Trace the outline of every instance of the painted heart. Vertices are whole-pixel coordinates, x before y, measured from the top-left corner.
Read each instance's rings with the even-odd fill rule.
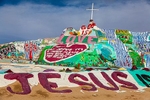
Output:
[[[87,44],[80,43],[78,44],[73,44],[69,46],[66,44],[59,44],[50,49],[46,50],[45,53],[44,60],[47,62],[52,63],[64,60],[72,57],[83,52],[87,50],[88,47]]]

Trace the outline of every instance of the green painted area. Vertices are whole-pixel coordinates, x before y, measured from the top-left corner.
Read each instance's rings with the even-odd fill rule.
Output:
[[[135,65],[139,68],[145,67],[144,66],[143,62],[142,64],[142,59],[138,53],[134,51],[130,51],[129,54],[132,59],[133,66],[134,65]]]
[[[50,49],[54,46],[45,46],[45,47],[41,52],[39,57],[37,63],[42,64],[48,64],[43,60],[45,55],[45,51],[48,49]]]
[[[78,66],[83,67],[115,67],[123,67],[131,69],[133,65],[140,69],[144,67],[150,67],[149,65],[150,61],[150,55],[149,57],[150,52],[149,45],[150,37],[149,32],[133,32],[126,30],[118,30],[120,29],[112,30],[107,30],[96,27],[89,30],[82,30],[76,31],[74,28],[70,27],[63,31],[64,34],[57,41],[58,38],[51,38],[39,39],[34,41],[30,41],[32,43],[34,44],[30,45],[30,48],[26,48],[28,44],[29,45],[28,41],[22,42],[24,41],[18,42],[13,42],[9,44],[0,45],[0,59],[4,59],[11,60],[14,56],[24,61],[24,59],[26,64],[30,61],[28,60],[32,60],[37,64],[43,64],[57,66],[65,66],[74,67]],[[57,43],[61,43],[62,41],[64,46],[58,48],[64,49],[68,49],[66,51],[53,49],[61,53],[53,53],[56,52],[51,50],[50,49],[48,57],[47,55],[48,60],[44,59],[45,55],[45,51],[54,47],[58,45]],[[78,46],[72,48],[67,47],[74,44],[81,44],[85,46],[85,48],[80,47],[79,49]],[[66,45],[67,40],[74,43],[71,43]],[[31,58],[33,59],[29,59],[29,55]],[[86,46],[87,44],[88,48]],[[81,42],[83,43],[78,43]]]
[[[71,58],[56,62],[57,63],[49,63],[44,61],[44,54],[45,50],[52,48],[49,46],[46,47],[42,50],[41,55],[38,60],[39,63],[42,64],[56,65],[63,66],[75,67],[79,65],[81,66],[79,67],[110,67],[115,66],[114,63],[114,59],[115,61],[116,57],[113,52],[114,52],[113,48],[107,43],[105,44],[97,44],[96,46],[94,45],[90,45],[89,43],[88,48],[86,51],[79,54],[74,55],[76,56],[71,57]]]
[[[140,86],[146,87],[144,83],[143,85],[143,82],[140,80],[139,79],[136,75],[137,74],[141,76],[142,74],[150,76],[150,72],[149,71],[141,70],[137,70],[131,71],[132,70],[128,71],[131,75],[136,81]],[[143,78],[142,79],[148,84],[150,84],[150,81],[148,81]]]
[[[115,31],[118,39],[120,39],[121,42],[122,40],[122,42],[126,47],[128,49],[128,53],[132,59],[132,65],[134,65],[139,68],[140,68],[144,67],[144,63],[142,62],[142,58],[141,57],[137,51],[138,49],[135,44],[132,43],[133,39],[132,41],[133,37],[131,33],[129,32],[131,31],[126,30],[117,30]]]
[[[93,30],[97,37],[101,37],[102,38],[106,37],[105,33],[102,32],[98,30],[93,29]]]
[[[95,50],[91,52],[84,52],[69,59],[64,60],[57,63],[57,64],[61,64],[71,66],[69,67],[73,66],[74,67],[78,65],[79,63],[81,66],[82,67],[97,66],[98,66],[98,61],[99,63],[98,57],[99,57]]]
[[[147,38],[147,41],[150,41],[150,34]]]
[[[118,37],[123,43],[132,44],[132,34],[127,30],[116,30],[117,39]]]
[[[133,44],[126,44],[124,45],[128,48],[128,52],[130,56],[132,59],[132,64],[138,67],[139,68],[140,68],[144,67],[144,63],[142,62],[142,58],[137,51],[138,48]]]
[[[44,54],[45,50],[52,48],[52,46],[47,46],[43,49],[37,62],[40,64],[44,64],[60,66],[64,66],[75,67],[79,65],[81,66],[79,67],[116,67],[115,63],[114,63],[117,58],[117,56],[116,51],[115,51],[113,46],[111,45],[106,37],[106,34],[99,30],[97,30],[93,29],[90,35],[92,36],[96,36],[98,38],[93,38],[92,42],[95,42],[95,44],[88,44],[88,40],[89,36],[87,36],[83,39],[82,43],[84,43],[88,45],[88,49],[85,51],[79,54],[77,54],[74,56],[70,57],[66,59],[61,59],[63,60],[54,63],[50,62],[48,62],[44,61]],[[132,39],[133,37],[131,33],[127,30],[118,30],[114,31],[118,39],[120,39],[124,45],[125,45],[128,53],[132,60],[132,65],[134,65],[139,68],[140,68],[144,67],[144,63],[142,62],[142,58],[137,51],[138,49],[136,45],[132,43]],[[69,36],[64,36],[61,41],[65,44],[66,44],[66,41]],[[77,35],[74,41],[73,41],[74,43],[78,42],[78,37]],[[69,39],[71,41],[73,37]],[[80,36],[81,38],[84,36]]]

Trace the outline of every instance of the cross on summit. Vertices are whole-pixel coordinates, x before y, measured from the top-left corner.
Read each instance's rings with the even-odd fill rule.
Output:
[[[90,9],[85,9],[87,10],[91,10],[91,20],[93,20],[93,16],[94,10],[100,10],[98,9],[94,9],[94,3],[92,3],[92,8]]]

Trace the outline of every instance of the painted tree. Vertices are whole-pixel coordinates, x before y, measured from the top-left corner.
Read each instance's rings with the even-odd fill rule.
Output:
[[[28,59],[32,61],[33,60],[33,56],[34,54],[38,49],[37,50],[37,45],[31,42],[27,43],[26,44],[25,42],[24,47],[26,54],[26,59]]]

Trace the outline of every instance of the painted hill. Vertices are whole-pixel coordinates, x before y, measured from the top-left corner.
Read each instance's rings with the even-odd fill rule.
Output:
[[[150,67],[150,32],[134,32],[127,30],[113,29],[109,30],[103,29],[98,28],[94,22],[93,22],[88,25],[89,26],[84,25],[83,24],[79,30],[75,30],[74,28],[70,27],[64,29],[60,37],[54,38],[49,38],[41,39],[26,41],[17,41],[9,43],[4,44],[0,46],[0,58],[1,58],[0,62],[21,63],[30,63],[46,65],[58,66],[77,67],[83,68],[90,67],[101,67],[99,68],[108,67],[112,68],[115,67],[122,67],[130,69],[134,66],[138,67],[136,68]]]
[[[3,44],[0,47],[0,89],[0,99],[5,100],[11,100],[20,98],[24,100],[33,100],[33,98],[39,100],[48,100],[51,98],[58,100],[66,98],[66,100],[75,99],[83,100],[84,99],[95,100],[100,99],[123,100],[127,99],[134,100],[141,100],[149,97],[149,91],[150,75],[149,71],[150,63],[150,32],[134,32],[126,30],[121,30],[117,29],[111,30],[107,30],[98,28],[95,23],[91,22],[88,26],[82,25],[80,29],[76,30],[71,27],[64,29],[60,37],[54,38],[49,38],[26,41],[17,41],[9,43]]]

